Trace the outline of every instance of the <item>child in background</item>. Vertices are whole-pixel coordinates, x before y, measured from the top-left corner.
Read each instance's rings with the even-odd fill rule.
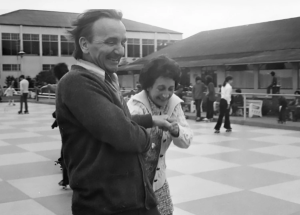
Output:
[[[10,85],[9,88],[7,88],[4,94],[5,95],[7,96],[9,101],[9,104],[10,106],[11,102],[14,107],[15,105],[14,101],[13,96],[16,92],[14,88],[13,89],[13,85]]]

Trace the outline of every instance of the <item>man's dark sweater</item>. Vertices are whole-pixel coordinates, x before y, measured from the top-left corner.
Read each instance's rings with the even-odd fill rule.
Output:
[[[111,84],[106,83],[96,75],[79,66],[72,66],[71,71],[61,79],[58,86],[56,106],[57,119],[62,136],[64,160],[69,174],[70,186],[73,190],[72,211],[74,215],[90,215],[111,214],[143,208],[152,208],[156,206],[156,202],[152,187],[147,178],[141,154],[147,151],[150,147],[150,139],[145,129],[141,127],[132,120],[126,104],[118,95]]]

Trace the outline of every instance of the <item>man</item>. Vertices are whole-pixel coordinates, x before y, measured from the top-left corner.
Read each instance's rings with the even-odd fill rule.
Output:
[[[199,76],[198,75],[195,79],[196,84],[193,86],[192,93],[193,100],[195,101],[196,109],[196,121],[201,121],[201,106],[203,98],[204,98],[206,87]]]
[[[27,99],[29,91],[28,89],[29,87],[29,82],[26,80],[24,75],[22,75],[19,77],[20,81],[20,90],[21,94],[20,99],[20,112],[19,110],[18,114],[22,114],[23,107],[23,103],[25,103],[25,112],[23,113],[28,114],[29,114],[28,109]]]
[[[272,82],[271,83],[267,88],[267,94],[270,94],[271,93],[271,89],[275,89],[273,88],[277,86],[277,77],[275,76],[275,72],[273,71],[270,73],[273,78],[272,77]],[[272,94],[276,94],[278,92],[272,92]]]
[[[147,178],[143,158],[141,154],[147,152],[151,145],[149,136],[145,129],[132,120],[126,104],[120,92],[116,73],[119,61],[124,54],[124,48],[126,40],[126,30],[122,21],[122,14],[114,10],[92,10],[80,15],[74,24],[74,29],[70,31],[75,41],[75,50],[73,54],[78,63],[72,66],[70,72],[63,77],[58,84],[56,103],[57,120],[62,137],[64,162],[68,172],[70,185],[73,191],[72,206],[73,215],[92,215],[107,214],[130,215],[160,215],[156,207],[157,203],[150,183]],[[159,126],[166,127],[171,125],[164,119],[153,118],[149,115],[138,116],[134,119],[145,127]]]

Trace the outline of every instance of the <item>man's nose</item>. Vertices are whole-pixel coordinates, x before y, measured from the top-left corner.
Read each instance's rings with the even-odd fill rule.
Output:
[[[122,44],[118,44],[118,46],[117,44],[114,50],[115,53],[121,56],[124,56],[125,49],[123,45]]]

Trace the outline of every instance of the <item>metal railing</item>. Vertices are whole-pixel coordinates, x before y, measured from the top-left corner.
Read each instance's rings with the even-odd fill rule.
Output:
[[[252,96],[252,99],[254,95],[255,97],[254,96],[255,100],[257,98],[264,98],[281,97],[279,96],[288,97],[300,97],[300,95],[290,94],[274,94],[258,93],[232,93],[232,95],[242,95],[243,97],[243,116],[245,121],[247,117],[246,110],[247,112],[246,100],[247,102],[247,96]],[[219,92],[218,94],[220,94]]]

